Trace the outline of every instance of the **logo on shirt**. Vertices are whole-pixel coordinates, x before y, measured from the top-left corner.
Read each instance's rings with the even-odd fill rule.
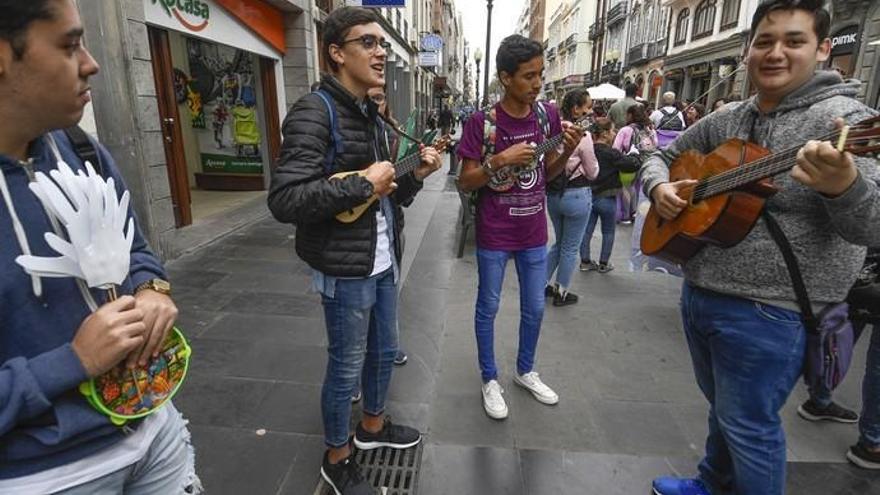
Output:
[[[538,169],[536,168],[529,171],[525,171],[520,173],[517,178],[518,183],[519,187],[523,190],[528,190],[534,187],[538,183],[539,177]]]
[[[509,209],[509,215],[512,217],[518,217],[531,216],[539,213],[543,211],[543,203],[529,207],[519,208],[513,207]]]

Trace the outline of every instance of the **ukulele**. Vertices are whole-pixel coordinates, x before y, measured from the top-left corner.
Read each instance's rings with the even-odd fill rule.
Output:
[[[646,218],[641,238],[641,250],[644,254],[682,265],[708,244],[725,248],[732,247],[746,237],[760,216],[766,200],[779,190],[768,179],[794,167],[802,144],[774,153],[755,144],[738,139],[729,139],[707,155],[691,150],[683,152],[670,167],[670,182],[692,179],[699,180],[696,185],[679,193],[689,204],[678,217],[671,221],[663,219],[652,205]],[[838,143],[836,149],[858,155],[876,154],[880,151],[880,143],[875,142],[880,136],[880,117],[873,117],[818,138]]]
[[[144,417],[156,411],[176,394],[184,380],[189,364],[191,349],[181,331],[175,327],[169,332],[157,357],[150,359],[146,365],[128,368],[124,361],[102,375],[80,384],[79,392],[86,397],[91,406],[100,412],[109,416],[112,423],[122,427],[127,421]]]
[[[494,191],[503,192],[510,190],[517,183],[517,178],[520,174],[534,170],[537,166],[544,154],[554,149],[561,144],[565,136],[564,128],[562,132],[545,140],[534,147],[535,153],[534,158],[530,163],[519,165],[513,165],[499,170],[491,177],[487,186]],[[587,133],[585,125],[589,123],[592,115],[586,115],[572,124],[581,130]]]
[[[336,219],[343,223],[352,223],[362,216],[365,211],[380,197],[374,193],[367,201],[349,210],[343,212],[336,215]],[[395,179],[403,176],[415,170],[421,163],[421,158],[420,153],[413,153],[394,163],[395,173]],[[431,146],[441,153],[448,147],[452,139],[450,135],[446,135],[434,141]],[[341,179],[350,175],[357,174],[365,177],[366,170],[341,172],[331,175],[329,179]]]

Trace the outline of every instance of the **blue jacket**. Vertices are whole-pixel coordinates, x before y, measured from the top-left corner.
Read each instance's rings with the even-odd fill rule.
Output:
[[[111,424],[108,418],[91,407],[77,389],[78,384],[87,379],[84,368],[72,349],[71,343],[78,328],[90,312],[73,278],[42,278],[42,297],[36,297],[31,277],[13,260],[23,252],[14,232],[10,210],[5,201],[0,200],[0,479],[24,476],[80,459],[123,439],[123,430]],[[26,169],[15,159],[0,154],[0,169],[4,175],[15,211],[23,226],[32,255],[58,257],[44,239],[44,233],[53,231],[42,205],[28,187],[29,179]],[[134,287],[152,278],[167,278],[158,258],[152,252],[138,228],[131,251],[130,274],[121,288],[121,293],[131,293]],[[34,170],[46,173],[56,167],[56,160],[45,136],[32,143],[29,151]],[[98,146],[104,176],[114,178],[120,196],[126,188],[117,168],[105,148]],[[83,168],[70,143],[62,132],[53,132],[53,136],[65,161],[75,170]],[[107,301],[103,295],[95,292],[97,302]]]

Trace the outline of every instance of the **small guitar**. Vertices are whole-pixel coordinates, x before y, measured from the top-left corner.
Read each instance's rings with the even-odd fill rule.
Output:
[[[352,223],[359,219],[363,214],[375,201],[379,199],[378,195],[374,194],[365,202],[349,210],[343,212],[336,215],[336,219],[343,223]],[[416,152],[409,155],[398,161],[394,164],[395,172],[395,179],[403,176],[415,170],[421,163],[421,154]],[[452,141],[450,134],[433,141],[435,142],[430,146],[442,153]],[[340,179],[355,174],[363,176],[367,173],[365,170],[341,172],[332,175],[329,179]]]
[[[692,189],[684,191],[682,197],[690,204],[672,221],[664,220],[652,205],[646,218],[641,238],[641,250],[644,254],[682,265],[709,243],[724,248],[733,246],[746,237],[760,216],[767,199],[779,190],[767,180],[796,166],[797,153],[803,144],[772,154],[760,146],[738,139],[731,139],[723,143],[707,156],[692,150],[686,151],[670,166],[670,182],[692,179],[699,181]],[[880,153],[880,126],[880,117],[873,117],[842,130],[837,130],[819,138],[837,144],[839,150],[859,155]]]
[[[498,192],[503,192],[512,188],[517,183],[517,178],[520,174],[533,171],[537,166],[544,154],[554,149],[563,142],[565,135],[564,129],[563,132],[544,140],[542,143],[535,146],[535,158],[529,163],[521,165],[514,165],[498,170],[490,180],[487,186],[491,189]],[[586,133],[586,126],[589,122],[592,116],[587,115],[572,124]]]
[[[173,328],[166,339],[158,356],[150,360],[146,366],[129,369],[123,362],[102,375],[80,384],[79,391],[85,396],[92,407],[109,416],[113,424],[121,426],[130,420],[144,417],[156,411],[176,394],[184,380],[188,369],[191,349],[180,330]]]

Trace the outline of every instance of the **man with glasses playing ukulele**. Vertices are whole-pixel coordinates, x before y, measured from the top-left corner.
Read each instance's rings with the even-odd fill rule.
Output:
[[[421,163],[414,171],[396,178],[383,134],[389,126],[378,117],[376,104],[367,97],[368,89],[384,86],[387,43],[377,18],[370,10],[347,6],[333,11],[324,22],[323,52],[332,75],[325,75],[318,90],[303,97],[292,107],[283,124],[284,141],[268,199],[270,209],[277,220],[296,225],[296,252],[313,270],[313,287],[321,293],[328,338],[328,360],[321,401],[326,450],[320,473],[337,495],[374,494],[355,461],[350,442],[351,397],[360,381],[363,392],[363,417],[356,427],[353,443],[359,450],[386,447],[403,449],[417,445],[422,437],[416,429],[391,423],[384,414],[386,397],[398,343],[397,322],[398,279],[402,248],[403,206],[421,189],[423,179],[441,167],[440,154],[430,146],[421,149]],[[376,194],[380,198],[350,224],[336,220],[337,216],[365,203]],[[333,173],[358,171],[342,178],[329,178]]]
[[[708,154],[730,138],[740,138],[776,152],[804,143],[791,172],[777,175],[772,182],[780,190],[767,201],[766,210],[778,222],[794,249],[816,314],[827,305],[843,301],[861,269],[867,246],[880,244],[880,173],[877,160],[839,152],[834,143],[813,141],[844,123],[854,124],[877,114],[857,101],[859,82],[845,82],[833,71],[816,70],[830,55],[829,15],[821,0],[763,0],[752,18],[748,56],[748,74],[758,93],[747,101],[728,104],[729,111],[712,113],[687,130],[668,149],[651,157],[643,170],[644,192],[651,197],[658,215],[672,221],[689,206],[683,197],[696,181],[669,182],[669,167],[686,149]],[[685,280],[681,302],[682,316],[697,382],[709,404],[709,432],[697,479],[659,478],[652,483],[655,495],[697,495],[714,494],[783,495],[786,476],[786,445],[779,413],[802,371],[805,353],[806,332],[784,258],[762,218],[741,242],[726,249],[708,245],[683,265]],[[823,487],[829,494],[837,491],[832,487]]]

